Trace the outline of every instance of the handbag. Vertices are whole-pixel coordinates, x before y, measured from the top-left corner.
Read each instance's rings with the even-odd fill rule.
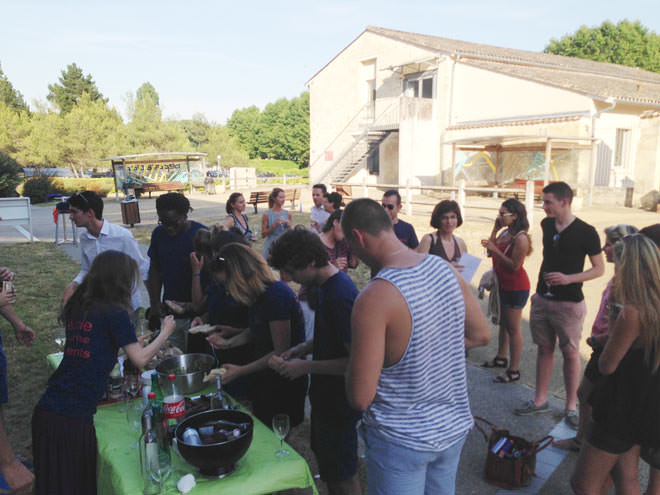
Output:
[[[554,437],[548,435],[535,442],[513,435],[507,430],[498,428],[492,423],[482,417],[474,416],[475,426],[483,435],[488,444],[488,448],[486,460],[484,477],[487,482],[508,489],[512,489],[527,486],[531,483],[535,470],[537,453],[549,446]],[[490,427],[490,434],[486,434],[486,427]]]

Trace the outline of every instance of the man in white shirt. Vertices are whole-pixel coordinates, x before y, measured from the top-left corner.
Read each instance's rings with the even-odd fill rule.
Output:
[[[327,192],[327,187],[323,184],[314,184],[312,191],[312,198],[315,205],[311,208],[310,219],[310,224],[311,230],[318,234],[320,234],[325,223],[330,214],[324,209],[323,204],[324,196]]]
[[[115,250],[123,252],[133,258],[138,264],[142,280],[148,280],[149,260],[140,251],[138,244],[133,235],[127,228],[112,224],[103,218],[103,201],[94,191],[84,191],[73,195],[68,200],[70,207],[70,217],[77,227],[84,227],[88,230],[80,235],[81,259],[81,270],[71,283],[67,285],[62,300],[62,306],[64,306],[75,290],[82,282],[88,271],[95,257],[100,253],[107,250]],[[142,304],[138,285],[133,288],[132,299],[133,312],[132,319],[135,324],[137,317],[137,311]]]

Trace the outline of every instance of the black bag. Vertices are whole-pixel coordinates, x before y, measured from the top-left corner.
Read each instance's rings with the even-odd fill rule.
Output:
[[[532,442],[520,437],[511,435],[508,430],[498,429],[493,423],[475,415],[475,426],[484,436],[488,444],[484,478],[488,482],[507,489],[512,489],[527,486],[531,483],[535,470],[536,454],[548,446],[553,440],[552,436],[547,436],[536,442]],[[490,427],[491,431],[487,434],[480,422]],[[495,448],[499,443],[499,448]]]

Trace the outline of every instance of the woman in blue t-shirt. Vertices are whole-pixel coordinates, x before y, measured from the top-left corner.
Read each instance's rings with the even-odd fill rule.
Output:
[[[145,348],[139,343],[129,316],[132,289],[139,280],[139,270],[135,261],[125,253],[109,250],[96,256],[85,278],[62,310],[61,319],[66,329],[66,342],[62,361],[48,381],[47,389],[35,408],[32,420],[32,445],[36,478],[35,494],[58,493],[70,495],[83,495],[96,494],[96,470],[97,448],[93,419],[97,404],[104,394],[108,378],[116,362],[120,346],[134,365],[141,368],[152,358],[174,330],[175,325],[172,315],[162,321],[160,334]]]
[[[246,365],[226,364],[221,365],[227,370],[223,376],[223,383],[229,383],[240,377],[252,375],[251,393],[255,416],[267,425],[271,425],[272,417],[279,413],[289,414],[292,427],[300,424],[304,418],[304,402],[307,386],[307,376],[291,381],[282,377],[268,367],[269,359],[304,341],[304,322],[301,309],[294,292],[283,282],[277,279],[265,260],[248,247],[237,243],[231,243],[214,255],[213,271],[215,280],[224,283],[231,298],[249,308],[249,328],[224,327],[218,332],[207,338],[216,348],[225,349],[235,347],[251,341],[254,346],[254,360]]]

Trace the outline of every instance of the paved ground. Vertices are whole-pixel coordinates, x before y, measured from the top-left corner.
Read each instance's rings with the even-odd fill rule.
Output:
[[[474,414],[482,416],[499,426],[528,439],[541,439],[553,429],[558,437],[569,436],[570,432],[562,424],[563,400],[560,357],[556,360],[551,390],[555,395],[550,398],[553,413],[529,417],[515,417],[511,410],[533,395],[535,352],[528,329],[528,310],[524,313],[523,334],[525,345],[521,366],[522,384],[492,384],[493,373],[475,365],[493,356],[496,348],[497,334],[493,327],[493,340],[487,348],[472,350],[469,357],[468,374],[471,402]],[[462,454],[458,478],[457,494],[483,494],[508,493],[485,483],[482,478],[486,447],[483,437],[475,430],[470,433]],[[573,453],[563,458],[562,452],[550,447],[543,452],[536,472],[548,479],[540,486],[540,479],[531,490],[516,493],[537,493],[545,495],[571,493],[568,482],[576,457]],[[478,239],[488,234],[499,200],[477,200],[479,208],[471,208],[466,212],[464,225],[457,233],[465,238],[470,252],[476,255],[483,255]],[[643,226],[660,221],[658,215],[637,210],[606,206],[581,209],[577,214],[597,227],[600,233],[605,226],[621,223],[632,223]],[[224,204],[227,194],[216,196],[196,195],[190,198],[194,210],[190,218],[224,218]],[[54,242],[55,230],[50,207],[33,206],[33,232],[42,242]],[[612,273],[609,266],[605,277],[585,285],[585,293],[589,311],[585,324],[585,336],[591,326],[600,298],[600,294]],[[537,207],[531,233],[536,250],[525,264],[534,284],[540,260],[540,230],[537,225],[544,214]],[[140,212],[143,224],[156,224],[155,199],[140,199]],[[406,219],[414,224],[419,233],[428,232],[429,209],[422,208]],[[122,223],[119,203],[109,198],[105,203],[105,218],[114,223]],[[11,227],[5,226],[0,221],[0,242],[25,242],[26,240]],[[60,246],[75,259],[79,259],[79,248],[68,243]],[[640,463],[640,481],[645,488],[649,472],[644,463]],[[475,287],[482,272],[489,268],[489,263],[482,263],[473,283]],[[308,192],[303,194],[303,210],[308,211],[311,204]],[[587,349],[582,349],[583,358],[588,357]]]

